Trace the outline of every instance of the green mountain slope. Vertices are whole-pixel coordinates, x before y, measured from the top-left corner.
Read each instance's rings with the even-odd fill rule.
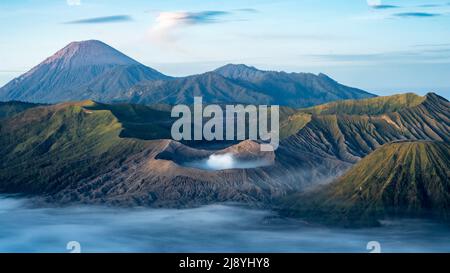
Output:
[[[118,168],[121,161],[131,154],[142,150],[145,144],[128,139],[118,138],[122,128],[116,117],[108,111],[88,111],[83,107],[95,104],[87,100],[88,102],[63,104],[52,106],[45,106],[33,108],[0,122],[0,151],[3,159],[0,163],[0,191],[5,192],[23,192],[26,187],[26,193],[50,193],[55,192],[73,183],[78,183],[84,179],[98,172],[104,172],[111,167],[109,163],[116,162]]]
[[[120,133],[120,137],[129,138],[135,138],[144,140],[161,139],[167,139],[171,138],[171,127],[175,119],[171,118],[170,107],[159,105],[150,106],[135,104],[109,104],[95,103],[94,105],[85,107],[86,109],[94,111],[102,110],[111,112],[121,124],[123,130]]]
[[[410,93],[396,95],[356,100],[346,100],[329,103],[305,109],[301,110],[304,112],[319,115],[332,115],[336,114],[359,115],[380,115],[398,111],[402,109],[413,107],[417,106],[427,98]]]
[[[300,184],[297,179],[287,180],[279,178],[288,172],[285,167],[272,161],[270,166],[259,168],[216,171],[208,171],[183,166],[183,162],[206,158],[214,152],[191,148],[177,142],[166,139],[144,140],[139,137],[154,137],[160,134],[159,127],[145,126],[165,121],[166,110],[164,106],[112,105],[101,104],[89,101],[74,103],[65,103],[56,105],[35,107],[8,118],[0,120],[0,151],[2,158],[0,165],[0,193],[17,193],[40,197],[55,204],[78,203],[100,204],[162,206],[190,206],[229,201],[252,203],[266,202],[287,192],[299,188]],[[235,147],[221,152],[235,151],[237,158],[250,158],[259,152],[258,143],[244,142]],[[142,125],[143,131],[129,127]],[[274,159],[273,152],[263,157]]]
[[[450,141],[450,103],[445,99],[435,94],[431,93],[422,98],[414,95],[408,95],[369,99],[361,101],[346,101],[334,104],[330,104],[313,108],[311,120],[295,134],[282,141],[281,145],[287,149],[329,157],[335,158],[346,162],[355,163],[362,158],[383,144],[399,140],[425,140]],[[376,109],[371,105],[377,105],[381,109]],[[377,114],[359,114],[365,112]]]
[[[385,145],[363,159],[336,181],[315,191],[291,196],[284,199],[285,213],[296,216],[332,224],[337,224],[349,226],[360,225],[374,225],[380,219],[390,216],[426,216],[431,215],[446,221],[450,220],[450,144],[442,142],[418,141],[404,141]]]
[[[186,162],[207,158],[214,151],[199,149],[197,145],[186,146],[168,139],[172,122],[168,105],[157,105],[148,106],[123,104],[108,105],[89,101],[34,107],[0,120],[0,151],[3,159],[0,163],[0,192],[43,195],[57,202],[109,203],[123,205],[179,206],[196,205],[223,201],[262,202],[266,204],[288,192],[304,190],[322,183],[326,183],[349,168],[357,161],[385,143],[398,140],[413,139],[447,141],[449,128],[448,101],[434,94],[429,94],[420,104],[396,107],[397,111],[378,115],[350,115],[346,114],[324,115],[305,112],[286,107],[280,109],[281,135],[286,137],[274,154],[263,155],[271,159],[270,164],[255,168],[209,171],[187,167]],[[249,150],[258,147],[247,143]],[[217,152],[228,152],[216,146]]]
[[[171,112],[172,106],[168,105],[161,105],[121,104],[105,104],[96,102],[94,106],[87,106],[86,109],[95,110],[105,110],[110,111],[118,120],[122,125],[123,129],[120,134],[121,137],[130,137],[144,140],[167,139],[171,139],[171,128],[176,119],[171,117]],[[311,114],[301,112],[289,107],[280,107],[280,137],[285,138],[296,133],[308,123],[311,118]],[[248,128],[248,118],[247,121],[246,128]]]

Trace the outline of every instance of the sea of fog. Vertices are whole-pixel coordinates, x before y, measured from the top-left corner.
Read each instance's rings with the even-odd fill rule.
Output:
[[[271,211],[248,209],[233,205],[214,205],[191,209],[151,209],[147,208],[127,209],[88,206],[61,208],[33,208],[26,199],[0,196],[0,252],[69,252],[66,248],[68,241],[78,241],[82,252],[368,252],[366,248],[368,241],[379,241],[382,252],[450,252],[450,228],[431,222],[420,220],[389,221],[381,228],[351,230],[345,229],[334,229],[311,225],[296,220],[279,218]]]

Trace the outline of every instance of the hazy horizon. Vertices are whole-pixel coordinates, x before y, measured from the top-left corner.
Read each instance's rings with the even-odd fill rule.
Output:
[[[419,95],[424,95],[430,92],[433,92],[449,100],[450,98],[450,86],[420,87],[422,86],[387,86],[369,87],[359,86],[349,83],[352,81],[347,82],[339,80],[339,73],[326,73],[321,70],[313,71],[315,70],[309,70],[305,71],[285,71],[288,72],[308,72],[317,74],[324,73],[328,75],[339,82],[345,85],[362,89],[373,94],[380,96],[386,96],[396,94],[413,92]],[[164,64],[150,65],[143,63],[146,65],[158,70],[162,73],[171,76],[178,76],[180,77],[204,73],[215,69],[216,68],[220,67],[219,63],[217,66],[210,69],[206,69],[195,73],[175,74],[177,73],[172,74],[166,71],[171,71],[171,64]],[[0,71],[0,88],[2,87],[12,80],[27,72],[28,70],[22,71],[9,71],[11,72]],[[255,67],[261,69],[261,67],[257,66]],[[173,66],[177,66],[176,64],[172,64]],[[266,68],[267,70],[271,70],[270,68]],[[221,64],[225,65],[226,63]]]

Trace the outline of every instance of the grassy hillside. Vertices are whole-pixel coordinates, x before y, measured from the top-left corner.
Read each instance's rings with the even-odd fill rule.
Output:
[[[0,191],[5,192],[13,192],[22,191],[26,187],[28,193],[48,193],[55,192],[73,183],[78,183],[84,179],[101,172],[106,172],[109,168],[120,167],[120,163],[131,154],[143,149],[145,144],[128,139],[118,138],[122,128],[115,116],[108,111],[94,111],[86,110],[84,106],[93,106],[94,102],[88,102],[62,104],[51,106],[32,108],[9,119],[0,122],[0,151],[3,159],[0,163]]]
[[[95,103],[95,105],[86,107],[86,109],[95,110],[106,110],[111,112],[123,126],[123,130],[120,135],[122,137],[129,137],[146,140],[159,139],[171,139],[171,126],[177,118],[170,118],[172,106],[168,105],[151,105],[129,104],[109,104]],[[296,133],[307,124],[310,120],[311,115],[307,113],[302,113],[292,108],[286,107],[280,107],[280,137],[284,138]],[[246,128],[249,128],[247,119],[247,123]],[[270,119],[270,112],[268,116]]]
[[[153,133],[152,128],[146,124],[164,122],[166,112],[146,106],[134,105],[106,105],[88,101],[36,107],[0,121],[0,151],[3,159],[0,163],[0,193],[18,193],[41,197],[45,200],[57,204],[77,203],[127,205],[166,206],[189,206],[228,201],[255,203],[268,200],[296,187],[297,181],[277,180],[281,175],[286,173],[286,169],[273,166],[271,169],[231,170],[212,172],[181,166],[182,162],[208,156],[211,152],[191,148],[170,140],[142,140],[138,130],[130,130],[129,124],[139,124],[145,133],[144,137],[153,137],[161,132],[158,127]],[[162,158],[160,154],[174,154],[173,158]],[[132,138],[125,134],[133,133]]]
[[[285,115],[281,114],[280,117],[280,139],[284,139],[292,135],[294,135],[307,125],[311,120],[311,115],[307,113],[293,113],[295,114]]]
[[[379,115],[398,111],[402,109],[417,106],[427,98],[411,93],[410,93],[396,95],[356,100],[346,100],[329,103],[305,109],[300,111],[316,115],[331,115],[335,114],[360,115]]]
[[[404,140],[433,140],[450,142],[450,103],[445,99],[435,94],[431,93],[424,97],[421,103],[417,104],[420,97],[413,95],[399,96],[409,103],[405,105],[389,103],[380,105],[380,109],[398,109],[397,111],[374,115],[370,114],[357,115],[348,113],[363,111],[361,105],[371,105],[381,101],[394,101],[398,96],[371,99],[356,103],[357,107],[334,106],[334,108],[322,105],[322,109],[332,109],[329,114],[312,114],[310,121],[296,133],[283,140],[281,145],[289,149],[338,159],[347,162],[354,163],[382,145],[393,141]],[[379,113],[383,111],[370,108],[365,110],[369,113]],[[337,114],[330,114],[336,110]]]
[[[327,181],[382,145],[389,142],[408,139],[434,140],[448,142],[450,118],[448,101],[434,94],[428,94],[420,104],[380,115],[360,115],[336,114],[320,115],[308,113],[285,107],[280,108],[281,136],[286,137],[280,144],[280,148],[275,152],[273,165],[259,168],[210,172],[184,167],[179,164],[207,155],[211,152],[190,148],[170,140],[162,140],[158,138],[170,138],[171,119],[169,107],[161,105],[150,106],[122,104],[108,105],[89,101],[34,107],[0,120],[0,151],[3,159],[0,163],[0,192],[18,193],[51,196],[55,201],[101,203],[167,205],[203,204],[220,201],[270,202],[271,198],[278,197],[289,191],[301,190]],[[178,161],[157,156],[163,153],[177,154]]]
[[[377,220],[390,216],[434,216],[446,221],[450,220],[450,144],[442,142],[418,141],[404,141],[385,145],[363,159],[333,183],[315,191],[291,196],[284,199],[285,213],[296,216],[331,224],[338,224],[348,226],[377,224]]]
[[[95,105],[87,106],[86,109],[97,111],[100,110],[110,111],[118,120],[122,125],[123,129],[120,134],[121,137],[136,138],[145,140],[158,139],[166,139],[171,138],[171,127],[175,119],[170,117],[170,112],[171,108],[160,106],[162,105],[151,106],[132,104],[109,104],[95,103]]]
[[[416,106],[425,100],[425,97],[421,97],[414,94],[404,94],[387,97],[379,97],[368,99],[343,101],[339,102],[326,104],[311,108],[298,110],[288,107],[280,107],[280,138],[284,139],[290,136],[294,135],[302,129],[311,121],[313,116],[327,119],[329,115],[352,115],[356,116],[365,115],[375,115],[394,112],[398,110],[404,109]],[[130,137],[147,140],[156,139],[164,139],[171,138],[170,134],[171,126],[176,119],[170,117],[171,105],[151,105],[129,104],[109,104],[95,103],[97,104],[86,108],[94,110],[110,110],[123,126],[122,137]]]

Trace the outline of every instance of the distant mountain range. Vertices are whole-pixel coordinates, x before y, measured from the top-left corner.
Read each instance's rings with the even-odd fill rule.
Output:
[[[233,103],[279,105],[300,108],[327,102],[346,99],[356,99],[374,97],[374,95],[358,89],[342,85],[323,74],[316,75],[309,73],[292,73],[268,71],[263,71],[242,64],[238,65],[228,64],[211,72],[182,78],[178,78],[166,81],[150,82],[139,84],[131,88],[129,94],[134,94],[130,101],[136,103],[144,103],[193,104],[193,96],[202,96],[205,103]]]
[[[374,95],[364,91],[342,85],[323,74],[316,75],[308,73],[292,73],[269,71],[263,71],[244,65],[227,65],[207,73],[185,77],[175,78],[169,77],[130,58],[102,42],[94,40],[71,43],[26,73],[13,80],[0,89],[0,100],[6,101],[13,100],[44,103],[50,103],[91,99],[101,102],[117,102],[182,104],[192,104],[194,96],[202,96],[205,103],[275,104],[294,107],[305,107],[343,99],[356,99],[373,97]]]

